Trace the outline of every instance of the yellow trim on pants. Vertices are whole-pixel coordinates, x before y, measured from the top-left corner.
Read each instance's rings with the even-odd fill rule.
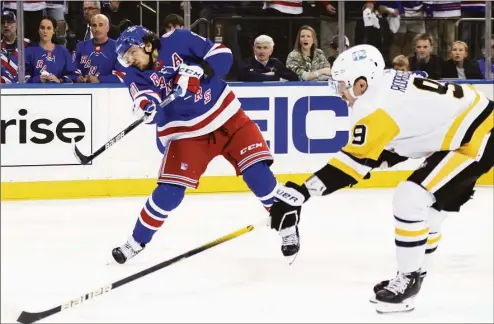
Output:
[[[463,165],[466,161],[470,159],[468,156],[460,154],[461,153],[452,152],[453,156],[449,160],[437,173],[428,183],[422,182],[422,184],[428,191],[432,192],[432,189],[440,182],[449,177],[448,181],[453,178],[452,173],[458,168]],[[448,158],[448,154],[447,156],[444,158]],[[431,172],[433,172],[437,169],[435,169]]]

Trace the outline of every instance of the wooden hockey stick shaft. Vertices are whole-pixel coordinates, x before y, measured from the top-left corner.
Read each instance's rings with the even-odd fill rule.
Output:
[[[82,165],[86,165],[101,154],[112,146],[141,124],[146,120],[147,116],[145,115],[139,119],[135,121],[124,129],[93,153],[87,156],[83,154],[78,148],[75,142],[72,138],[73,150],[76,157]],[[164,101],[160,103],[160,108],[163,108],[175,100],[177,96],[174,92],[164,100]]]
[[[213,247],[241,236],[252,231],[256,228],[268,225],[269,223],[269,218],[259,223],[247,226],[230,233],[219,238],[194,249],[177,256],[173,258],[155,265],[117,281],[98,288],[60,305],[44,311],[38,312],[32,312],[22,311],[17,320],[17,322],[25,324],[29,323],[33,323],[53,315],[70,309],[86,303],[96,297],[104,295],[117,288],[164,268],[183,260],[207,250]]]

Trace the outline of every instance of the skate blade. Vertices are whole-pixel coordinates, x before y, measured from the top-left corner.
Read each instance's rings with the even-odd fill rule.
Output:
[[[401,303],[389,303],[381,302],[376,300],[375,306],[376,308],[376,312],[380,314],[389,314],[394,313],[409,312],[414,310],[415,308],[414,302],[414,298],[410,298],[406,300],[405,300]]]
[[[297,257],[298,253],[298,252],[293,255],[291,256],[286,256],[285,258],[287,261],[289,266],[291,266],[295,261]]]
[[[105,264],[107,266],[114,266],[123,265],[116,262],[113,258],[108,260],[107,261]]]

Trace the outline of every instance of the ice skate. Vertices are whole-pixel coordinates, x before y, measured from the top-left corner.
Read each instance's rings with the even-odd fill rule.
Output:
[[[395,278],[391,279],[387,285],[376,293],[376,311],[382,314],[387,313],[406,312],[411,311],[415,308],[414,304],[414,300],[421,287],[421,275],[420,270],[409,273],[401,273],[399,272]]]
[[[143,250],[145,246],[145,244],[141,244],[135,241],[133,237],[131,236],[124,244],[119,247],[114,248],[112,251],[112,255],[115,261],[120,264],[123,264],[128,260],[132,258]]]
[[[376,297],[376,293],[381,290],[385,288],[389,283],[390,280],[384,280],[377,284],[373,287],[373,294],[368,301],[374,304],[377,303]],[[420,277],[421,283],[421,285],[423,281],[427,274],[427,272],[422,272]]]
[[[293,226],[279,231],[280,235],[282,238],[282,245],[281,250],[283,254],[287,259],[290,265],[294,262],[299,251],[300,247],[300,238],[298,228],[297,226]]]

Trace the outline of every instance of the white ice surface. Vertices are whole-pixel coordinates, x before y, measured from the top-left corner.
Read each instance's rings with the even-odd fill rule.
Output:
[[[373,285],[395,274],[394,226],[391,205],[393,190],[346,190],[327,197],[312,200],[306,205],[300,226],[301,236],[301,252],[292,267],[287,265],[279,250],[280,239],[275,231],[262,228],[163,269],[68,311],[43,319],[43,323],[98,322],[175,322],[377,322],[381,323],[414,322],[493,322],[493,188],[478,188],[474,198],[457,214],[450,214],[443,227],[443,238],[436,254],[436,258],[416,302],[416,310],[410,313],[379,315],[368,301]],[[63,200],[16,202],[1,202],[1,323],[14,323],[20,310],[41,311],[59,305],[82,294],[187,251],[265,217],[264,208],[251,194],[188,195],[181,206],[175,210],[143,252],[126,265],[106,265],[112,248],[123,243],[130,234],[146,197],[81,200]]]

